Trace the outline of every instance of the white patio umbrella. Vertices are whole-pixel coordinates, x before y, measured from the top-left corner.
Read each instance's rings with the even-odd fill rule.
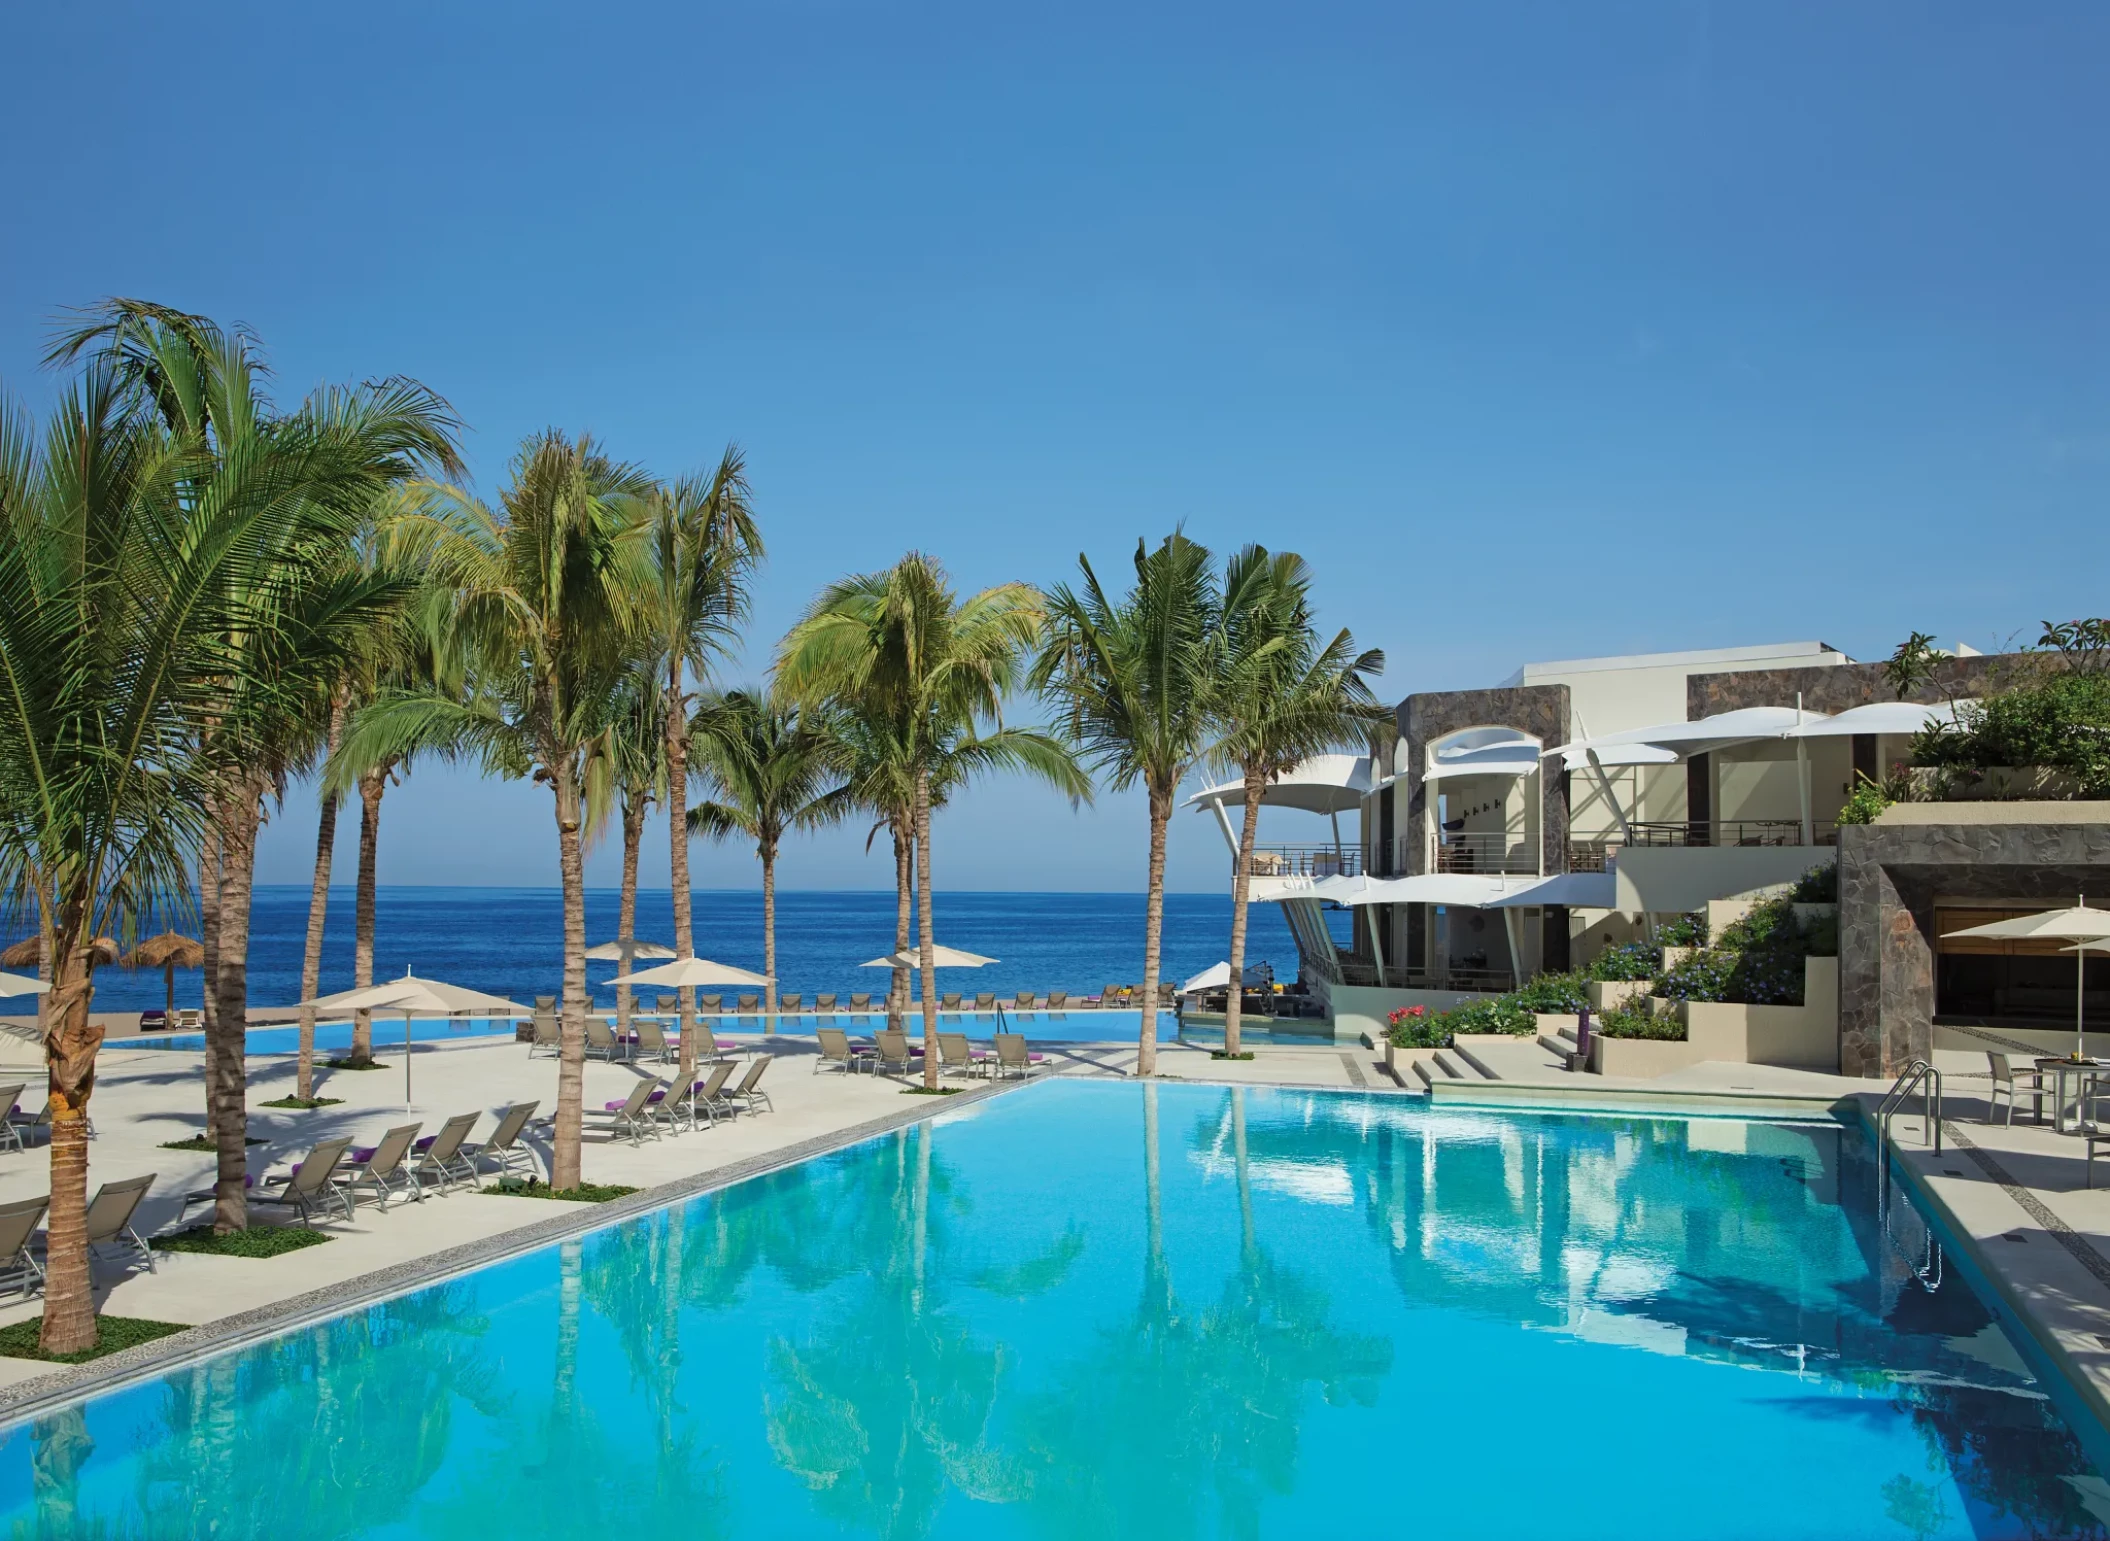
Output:
[[[420,978],[407,971],[403,978],[298,1003],[334,1015],[362,1010],[402,1011],[405,1025],[405,1105],[411,1102],[411,1018],[417,1015],[444,1017],[467,1013],[493,1018],[521,1019],[532,1017],[532,1009],[498,996],[435,980]]]
[[[617,976],[609,983],[619,985],[637,985],[646,984],[679,987],[710,985],[765,985],[773,981],[771,977],[702,958],[679,958],[672,962]]]
[[[674,949],[665,945],[639,939],[628,943],[629,959],[675,959],[678,955]],[[590,948],[583,954],[589,961],[625,961],[625,946],[621,941],[609,941]]]
[[[998,962],[998,959],[936,944],[933,948],[934,967],[979,967]],[[870,968],[921,968],[920,950],[912,948],[870,960],[859,966]]]
[[[52,987],[48,982],[33,977],[0,972],[0,997],[8,997],[49,993]]]
[[[2039,940],[2099,944],[2110,942],[2110,910],[2088,908],[2082,895],[2077,907],[2026,914],[1949,933],[1944,936],[2013,940]],[[2087,946],[2073,949],[2077,955],[2076,1042],[2075,1060],[2085,1059],[2084,1006],[2083,988]]]

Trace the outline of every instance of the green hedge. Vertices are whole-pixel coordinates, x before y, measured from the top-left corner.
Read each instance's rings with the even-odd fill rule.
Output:
[[[1687,1037],[1686,1025],[1674,1014],[1655,1016],[1642,1009],[1618,1008],[1607,1011],[1593,1020],[1592,1031],[1598,1035],[1609,1038],[1684,1041]]]

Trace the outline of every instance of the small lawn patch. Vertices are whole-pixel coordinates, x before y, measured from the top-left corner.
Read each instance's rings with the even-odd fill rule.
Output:
[[[572,1188],[553,1190],[545,1181],[534,1179],[523,1182],[517,1179],[501,1179],[496,1186],[483,1190],[489,1194],[586,1203],[604,1203],[628,1196],[640,1191],[636,1186],[584,1183]]]
[[[293,1095],[265,1101],[261,1106],[272,1108],[310,1110],[326,1106],[342,1104],[345,1099],[329,1097],[312,1097],[304,1099]]]
[[[210,1153],[218,1149],[217,1141],[204,1134],[198,1134],[178,1140],[161,1142],[161,1148],[172,1150]],[[245,1144],[250,1146],[268,1143],[265,1139],[251,1137],[245,1139]]]
[[[332,1240],[327,1234],[304,1227],[284,1226],[259,1226],[223,1234],[216,1233],[210,1224],[202,1224],[174,1234],[150,1238],[150,1245],[154,1250],[249,1258],[269,1258]]]
[[[325,1062],[326,1068],[341,1071],[376,1071],[388,1068],[380,1062],[373,1060],[358,1062],[347,1059],[332,1059]]]
[[[58,1363],[77,1364],[187,1330],[189,1325],[136,1318],[105,1315],[97,1318],[97,1341],[92,1349],[72,1354],[47,1354],[37,1345],[42,1321],[33,1318],[0,1328],[0,1355]]]
[[[902,1095],[941,1096],[955,1095],[965,1089],[957,1087],[930,1087],[919,1085],[903,1088]]]
[[[1218,1060],[1252,1061],[1255,1056],[1253,1051],[1243,1050],[1235,1054],[1220,1049],[1211,1051],[1211,1059]]]

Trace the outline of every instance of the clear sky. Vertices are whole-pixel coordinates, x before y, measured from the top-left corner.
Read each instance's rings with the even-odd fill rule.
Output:
[[[820,584],[922,546],[968,585],[1066,577],[1081,549],[1108,571],[1177,521],[1220,550],[1251,539],[1302,551],[1319,569],[1325,620],[1388,652],[1384,694],[1494,682],[1526,659],[1816,637],[1876,657],[1914,627],[1987,647],[2045,617],[2102,613],[2110,478],[2109,10],[2095,0],[1916,4],[846,5],[763,5],[13,6],[0,25],[7,224],[0,250],[0,384],[35,409],[54,386],[35,362],[55,312],[111,293],[153,297],[257,329],[290,396],[319,381],[416,374],[457,405],[486,490],[523,434],[554,423],[672,475],[744,445],[772,554],[757,591],[751,670]],[[933,846],[940,887],[1119,889],[1142,884],[1141,807],[1116,798],[1081,816],[1035,790],[995,784],[945,814]],[[421,766],[389,800],[381,874],[389,882],[555,883],[547,794]],[[780,880],[793,887],[889,886],[890,865],[857,830],[794,846]],[[265,837],[263,877],[305,880],[313,801],[299,792]],[[1200,817],[1178,820],[1173,885],[1219,886],[1224,847]],[[699,885],[753,883],[751,855],[698,850]],[[646,882],[666,882],[663,836],[648,843]]]

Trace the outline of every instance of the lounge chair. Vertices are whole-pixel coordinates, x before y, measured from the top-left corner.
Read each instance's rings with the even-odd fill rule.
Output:
[[[941,994],[941,1010],[950,1011],[958,1011],[962,1009],[963,997],[962,993],[955,992]]]
[[[737,1064],[732,1060],[721,1060],[714,1065],[706,1079],[691,1083],[687,1097],[682,1100],[688,1111],[690,1129],[697,1127],[699,1113],[714,1126],[721,1111],[729,1116],[734,1111],[725,1103],[724,1086]]]
[[[1036,996],[1034,992],[1028,991],[1021,991],[1016,994],[1013,1009],[1020,1011],[1031,1011],[1036,1009]]]
[[[555,1010],[538,1006],[533,1013],[531,1021],[530,1057],[545,1053],[554,1058],[561,1053],[561,1028]]]
[[[670,1062],[676,1058],[676,1047],[668,1038],[662,1025],[653,1017],[645,1016],[634,1019],[637,1058],[654,1058],[662,1062]]]
[[[993,1010],[997,1003],[997,995],[993,992],[981,992],[976,995],[976,1009],[984,1011]]]
[[[767,1093],[760,1091],[758,1085],[773,1057],[763,1053],[749,1062],[746,1072],[739,1083],[725,1091],[724,1098],[727,1104],[739,1104],[752,1114],[759,1106],[773,1111],[773,1105]]]
[[[659,1138],[658,1121],[650,1106],[654,1091],[664,1091],[664,1084],[654,1079],[640,1079],[625,1099],[605,1103],[602,1111],[608,1120],[605,1128],[611,1139],[618,1136],[627,1137],[633,1145],[640,1145],[648,1134],[655,1139]]]
[[[722,1011],[722,996],[718,994],[706,994],[698,997],[698,1009],[705,1012],[714,1013]]]
[[[475,1162],[463,1152],[464,1142],[480,1116],[476,1111],[449,1118],[436,1135],[417,1140],[413,1146],[409,1173],[421,1192],[430,1183],[436,1183],[444,1193],[460,1180],[478,1186]]]
[[[135,1257],[145,1264],[149,1272],[154,1272],[154,1256],[146,1241],[131,1224],[139,1204],[155,1179],[156,1173],[102,1185],[87,1206],[85,1238],[90,1251],[99,1246],[114,1246],[122,1256]]]
[[[422,1201],[423,1193],[406,1159],[422,1125],[413,1122],[388,1129],[377,1146],[354,1148],[349,1155],[355,1169],[351,1175],[337,1177],[334,1184],[354,1203],[361,1189],[373,1192],[379,1209],[385,1211],[390,1197],[398,1191],[416,1201]]]
[[[48,1196],[0,1203],[0,1280],[12,1275],[19,1277],[19,1293],[26,1298],[30,1294],[33,1283],[41,1285],[45,1272],[32,1253],[31,1243],[48,1207]]]
[[[852,1047],[844,1030],[838,1028],[822,1027],[816,1031],[820,1050],[814,1062],[814,1074],[829,1065],[835,1065],[848,1074],[862,1068],[870,1068],[874,1050],[866,1047]]]
[[[630,1045],[617,1038],[606,1019],[598,1015],[589,1015],[586,1021],[586,1040],[585,1053],[587,1057],[605,1059],[612,1062],[620,1058],[629,1058]]]
[[[852,992],[850,999],[850,1011],[855,1012],[869,1012],[871,1008],[871,995],[866,992]]]
[[[968,1076],[984,1073],[989,1066],[990,1056],[974,1051],[965,1033],[939,1033],[937,1041],[944,1073],[956,1073]]]
[[[815,1010],[819,1012],[834,1012],[838,1010],[838,995],[834,993],[821,993],[816,996]]]
[[[178,1008],[176,1027],[178,1031],[195,1031],[202,1030],[202,1010],[197,1008]]]
[[[496,1113],[497,1124],[490,1138],[481,1143],[464,1143],[463,1154],[479,1173],[489,1162],[500,1175],[510,1175],[516,1165],[523,1165],[531,1177],[536,1169],[536,1160],[531,1150],[519,1142],[539,1104],[535,1101],[507,1106]]]
[[[260,1188],[249,1196],[252,1204],[288,1205],[297,1209],[304,1225],[312,1225],[316,1212],[327,1213],[333,1203],[343,1208],[346,1219],[352,1218],[351,1198],[332,1184],[337,1167],[353,1143],[347,1136],[318,1142],[291,1173],[265,1177]],[[192,1201],[212,1201],[211,1192],[192,1196]]]
[[[761,996],[754,994],[742,994],[738,996],[737,1011],[743,1013],[751,1013],[759,1010],[761,1002]]]
[[[0,1116],[0,1148],[12,1148],[19,1151],[25,1147],[21,1132],[14,1122],[13,1114],[18,1107],[21,1094],[26,1090],[27,1082],[0,1086],[0,1107],[5,1107],[6,1113]]]
[[[657,994],[656,999],[656,1011],[662,1015],[673,1015],[679,1012],[680,1004],[678,994]]]
[[[1020,1079],[1030,1075],[1035,1057],[1029,1051],[1024,1035],[1009,1033],[998,1033],[993,1036],[997,1053],[992,1073],[999,1078],[1016,1076]]]
[[[536,1008],[542,1010],[553,1010],[556,1005],[556,997],[548,995],[536,995],[534,1003]]]
[[[2042,1103],[2046,1088],[2042,1072],[2034,1069],[2018,1073],[2012,1068],[2008,1055],[1995,1051],[1988,1051],[1987,1055],[1993,1084],[1989,1092],[1986,1122],[1990,1124],[1999,1108],[1999,1099],[2003,1094],[2007,1097],[2006,1122],[2012,1125],[2018,1088],[2032,1092],[2034,1114],[2037,1122],[2042,1123]],[[2092,1163],[2093,1150],[2091,1145],[2090,1158]]]
[[[780,1012],[797,1013],[803,1011],[803,993],[786,993],[779,996],[779,1008]]]
[[[1046,1003],[1046,1009],[1053,1011],[1065,1010],[1067,1006],[1067,992],[1063,990],[1054,990],[1049,993]]]
[[[883,1073],[891,1067],[905,1073],[909,1070],[912,1054],[906,1032],[900,1029],[882,1029],[875,1034],[876,1046],[873,1057],[874,1068]]]

